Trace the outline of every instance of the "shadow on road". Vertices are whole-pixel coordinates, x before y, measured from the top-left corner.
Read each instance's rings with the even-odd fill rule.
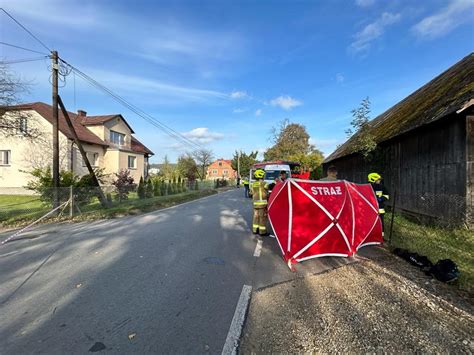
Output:
[[[144,215],[111,220],[60,226],[59,232],[38,239],[17,241],[5,245],[0,254],[1,282],[0,304],[2,316],[2,353],[56,353],[85,352],[104,348],[116,352],[171,352],[176,353],[221,352],[243,283],[249,283],[252,276],[254,241],[249,237],[247,220],[250,215],[249,203],[231,192],[170,209]]]

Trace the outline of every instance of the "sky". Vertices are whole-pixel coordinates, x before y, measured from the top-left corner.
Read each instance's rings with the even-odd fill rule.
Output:
[[[271,144],[271,129],[284,119],[304,125],[311,137],[310,141],[327,156],[347,138],[345,132],[350,127],[351,111],[369,96],[373,119],[474,50],[474,0],[427,0],[414,2],[401,0],[235,1],[126,1],[2,0],[0,5],[25,26],[49,48],[57,50],[62,58],[156,119],[200,145],[213,151],[216,158],[231,158],[235,150],[264,152]],[[166,154],[171,162],[192,149],[169,136],[73,73],[69,73],[61,83],[60,94],[69,111],[85,110],[90,115],[121,113],[134,129],[137,138],[156,153],[150,162],[161,163]],[[51,102],[50,59],[11,64],[10,69],[20,78],[31,83],[30,92],[20,96],[23,102]],[[43,52],[44,48],[4,14],[0,12],[0,41]],[[6,61],[39,58],[40,54],[0,45],[0,57]]]

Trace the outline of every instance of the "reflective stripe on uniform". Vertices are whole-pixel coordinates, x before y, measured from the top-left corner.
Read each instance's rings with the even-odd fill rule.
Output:
[[[389,195],[381,195],[384,197],[388,200],[389,200]]]
[[[259,230],[261,231],[265,231],[266,229],[266,227],[261,225],[260,227],[259,225]]]
[[[375,192],[377,197],[381,197],[383,193],[382,191],[377,191]]]
[[[256,206],[262,206],[267,205],[267,201],[263,201],[261,202],[254,202],[253,205]]]
[[[383,209],[379,209],[379,214],[384,214],[385,213],[385,209],[381,208]]]

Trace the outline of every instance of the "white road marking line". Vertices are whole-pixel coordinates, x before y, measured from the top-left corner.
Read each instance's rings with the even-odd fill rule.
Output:
[[[250,300],[252,289],[252,287],[248,285],[244,285],[241,292],[237,305],[225,343],[222,351],[222,355],[231,355],[237,354],[237,350],[239,341],[244,323],[247,310]]]
[[[260,256],[263,242],[262,238],[261,240],[260,238],[257,242],[257,244],[253,255],[254,257],[258,257]]]

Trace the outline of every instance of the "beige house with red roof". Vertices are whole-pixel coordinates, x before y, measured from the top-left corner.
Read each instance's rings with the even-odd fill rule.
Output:
[[[232,168],[231,164],[231,160],[219,159],[209,165],[207,172],[207,179],[213,180],[220,179],[233,179],[237,177],[237,172]]]
[[[146,177],[148,173],[148,159],[154,153],[133,136],[135,132],[121,114],[94,116],[88,116],[85,111],[79,110],[76,114],[68,112],[80,140],[92,166],[104,169],[106,174],[110,174],[109,182],[114,178],[113,174],[123,170],[130,170],[131,174],[137,183],[142,176]],[[22,124],[18,134],[10,137],[0,137],[0,193],[16,187],[15,193],[24,191],[23,188],[32,177],[28,172],[34,168],[50,166],[52,161],[52,106],[39,102],[11,107],[7,113],[11,115],[21,113]],[[73,140],[65,119],[59,110],[60,170],[72,170],[75,174],[80,176],[88,173],[80,153]],[[28,138],[23,134],[22,130],[34,130],[40,134],[37,138]]]

